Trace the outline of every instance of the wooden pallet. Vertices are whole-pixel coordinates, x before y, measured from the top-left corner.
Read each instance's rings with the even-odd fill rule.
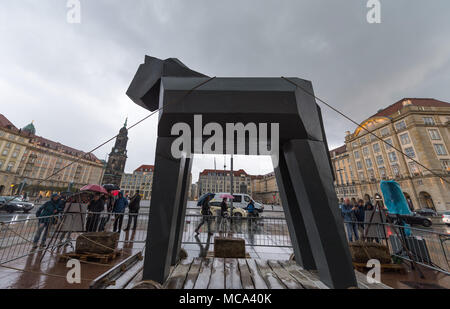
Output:
[[[114,252],[107,254],[85,253],[82,254],[74,252],[61,254],[59,257],[58,261],[61,262],[65,262],[68,260],[73,259],[77,259],[81,261],[88,261],[106,264],[120,256],[122,252],[121,250],[115,250]]]
[[[404,267],[400,264],[395,264],[391,263],[393,264],[380,264],[381,270],[383,272],[387,272],[391,271],[396,272],[401,272],[401,273],[405,272],[405,271]],[[371,269],[370,267],[369,269],[365,263],[361,263],[353,262],[353,265],[356,270],[360,272],[363,272],[367,270]]]

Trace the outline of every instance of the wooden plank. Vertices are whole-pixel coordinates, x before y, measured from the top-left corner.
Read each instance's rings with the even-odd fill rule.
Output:
[[[361,289],[392,289],[392,288],[382,283],[368,283],[367,280],[367,276],[364,274],[357,271],[355,271],[355,273],[358,283],[358,287]]]
[[[273,272],[269,265],[268,266],[267,261],[261,260],[255,260],[255,263],[261,275],[264,279],[267,284],[269,289],[286,289],[286,287],[278,278]]]
[[[175,268],[172,273],[166,281],[163,286],[164,288],[169,289],[182,289],[188,273],[192,262],[192,258],[186,258],[188,259],[181,260],[175,267]]]
[[[202,261],[200,269],[199,274],[195,283],[194,288],[195,289],[207,289],[208,287],[211,275],[212,270],[211,272],[213,261],[213,259],[202,259]]]
[[[303,289],[303,286],[290,275],[278,262],[269,260],[267,262],[273,272],[284,285],[289,289]]]
[[[202,259],[197,257],[193,261],[191,265],[190,269],[187,275],[184,286],[184,289],[193,289],[195,285],[197,279],[199,275],[202,262]]]
[[[208,287],[208,289],[223,289],[225,288],[225,284],[224,263],[224,259],[222,258],[214,258],[212,268],[211,276],[210,281]]]
[[[105,289],[125,289],[131,281],[135,278],[137,274],[143,270],[143,261],[139,261],[131,267],[115,281],[115,285],[114,286],[110,285]]]
[[[231,258],[227,258],[224,260],[225,266],[225,288],[228,289],[242,289],[241,279],[241,275],[239,270],[238,263],[237,259]]]
[[[294,265],[295,265],[299,268],[296,269],[304,276],[309,280],[315,284],[319,289],[329,289],[329,287],[322,282],[317,274],[313,271],[309,271],[305,270],[301,267],[296,264],[295,261],[290,261],[286,263],[288,263]]]
[[[241,282],[243,290],[244,289],[255,289],[255,286],[252,279],[252,276],[248,267],[247,263],[245,259],[238,259],[238,265],[240,273]]]
[[[319,288],[316,284],[301,273],[298,269],[299,268],[297,264],[288,262],[289,261],[282,261],[284,262],[280,262],[284,269],[293,277],[306,289],[319,289]]]
[[[254,260],[253,259],[249,259],[246,261],[252,277],[255,288],[256,289],[267,289],[269,288],[265,280],[261,275],[258,269]]]

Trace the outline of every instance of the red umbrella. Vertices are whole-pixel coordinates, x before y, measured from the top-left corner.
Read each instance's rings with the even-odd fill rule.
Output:
[[[106,189],[99,185],[94,185],[90,184],[92,185],[87,185],[80,189],[80,191],[90,191],[104,194],[108,194],[108,191],[107,193]]]

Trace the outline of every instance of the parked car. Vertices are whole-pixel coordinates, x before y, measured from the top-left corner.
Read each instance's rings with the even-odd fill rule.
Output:
[[[421,225],[425,227],[430,227],[432,226],[432,222],[429,218],[419,215],[415,213],[410,214],[412,215],[400,215],[400,216],[407,224],[414,225]],[[389,217],[393,220],[395,220],[397,216],[397,215],[392,214],[388,214]]]
[[[448,226],[450,226],[450,212],[448,211],[446,212],[444,212],[442,216],[442,220],[444,224],[445,223]]]
[[[239,193],[237,194],[233,194],[234,199],[233,202],[233,216],[238,216],[245,217],[247,216],[247,212],[245,209],[252,200],[256,210],[258,214],[264,212],[264,206],[260,203],[254,201],[248,194],[243,194]],[[230,194],[228,193],[217,193],[211,201],[210,200],[211,211],[214,215],[218,215],[220,212],[220,203],[222,202],[222,198],[219,197],[225,194]]]
[[[24,213],[28,213],[34,208],[34,204],[29,202],[25,202],[21,197],[11,197],[5,196],[7,197],[0,197],[0,210],[7,211],[8,213],[12,213],[18,211],[18,212],[22,211]]]
[[[432,209],[427,208],[425,209],[420,209],[414,212],[417,213],[419,215],[427,217],[431,217],[438,216],[437,212]]]

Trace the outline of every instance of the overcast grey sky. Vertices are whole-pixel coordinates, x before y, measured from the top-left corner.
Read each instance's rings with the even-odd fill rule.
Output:
[[[21,128],[33,119],[39,135],[87,151],[118,132],[126,117],[133,123],[149,113],[130,101],[125,93],[138,66],[147,54],[161,58],[176,57],[193,69],[211,76],[296,76],[312,81],[316,94],[358,121],[363,120],[378,110],[404,97],[431,97],[450,102],[450,2],[446,0],[382,0],[382,24],[367,24],[367,0],[238,0],[81,0],[81,24],[66,23],[67,0],[1,0],[0,6],[0,112]],[[153,117],[129,132],[127,171],[132,171],[141,164],[153,164],[157,117]],[[323,107],[327,135],[331,148],[343,144],[345,130],[354,130],[354,125]],[[269,159],[238,158],[234,166],[255,174],[269,172],[272,168]],[[213,167],[213,158],[194,162],[193,174],[195,180],[200,170]],[[111,148],[111,144],[94,153],[103,160]],[[219,157],[218,167],[223,165],[223,158]]]

